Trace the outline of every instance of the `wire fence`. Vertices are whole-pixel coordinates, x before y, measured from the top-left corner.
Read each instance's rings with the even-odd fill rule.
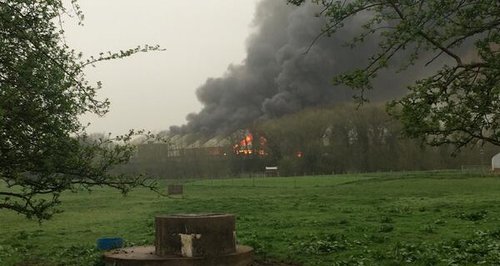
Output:
[[[400,179],[423,178],[438,178],[445,179],[484,177],[492,177],[496,176],[486,165],[472,165],[464,166],[459,169],[450,169],[427,171],[410,171],[365,173],[349,174],[328,175],[306,176],[276,177],[269,177],[254,175],[248,177],[222,178],[206,178],[202,179],[198,178],[166,179],[164,181],[166,185],[173,184],[182,184],[188,186],[225,187],[269,187],[298,188],[336,186],[345,184],[370,181],[375,181],[371,179],[389,180]]]

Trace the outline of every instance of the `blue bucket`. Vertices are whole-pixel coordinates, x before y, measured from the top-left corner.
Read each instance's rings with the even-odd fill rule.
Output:
[[[122,238],[116,237],[107,237],[103,238],[99,238],[97,241],[97,249],[100,250],[109,250],[123,247],[124,240]]]

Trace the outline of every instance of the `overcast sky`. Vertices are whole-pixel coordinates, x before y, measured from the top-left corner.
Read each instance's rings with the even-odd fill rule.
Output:
[[[81,118],[83,123],[91,122],[88,132],[111,132],[115,134],[125,133],[129,129],[144,129],[156,131],[166,129],[171,125],[183,124],[188,113],[200,111],[201,106],[195,95],[196,88],[203,84],[207,78],[223,76],[229,64],[239,64],[245,57],[245,42],[252,30],[251,26],[257,0],[143,0],[80,0],[80,5],[85,17],[84,26],[78,26],[76,20],[65,20],[66,41],[72,47],[83,52],[85,56],[95,55],[104,51],[116,51],[146,44],[160,44],[166,51],[135,55],[129,58],[101,63],[95,68],[89,67],[86,71],[89,81],[103,81],[103,88],[98,94],[100,98],[109,98],[111,102],[110,112],[102,118],[87,115]]]

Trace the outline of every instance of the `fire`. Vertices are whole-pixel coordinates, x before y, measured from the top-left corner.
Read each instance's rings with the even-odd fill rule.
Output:
[[[252,133],[248,130],[246,130],[244,134],[244,137],[236,144],[232,147],[237,155],[248,155],[257,154],[261,156],[263,156],[267,155],[267,154],[264,149],[267,142],[267,140],[262,136],[259,137],[259,143],[258,147],[254,147],[254,137]]]

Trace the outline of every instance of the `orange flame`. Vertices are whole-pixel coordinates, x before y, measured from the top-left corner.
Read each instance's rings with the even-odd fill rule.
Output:
[[[263,156],[267,155],[267,154],[264,149],[265,145],[266,145],[267,141],[262,135],[259,139],[259,143],[260,145],[258,149],[253,145],[254,139],[253,135],[249,130],[245,131],[245,136],[240,140],[238,144],[233,145],[234,150],[237,155],[250,155],[255,153],[256,154]]]

